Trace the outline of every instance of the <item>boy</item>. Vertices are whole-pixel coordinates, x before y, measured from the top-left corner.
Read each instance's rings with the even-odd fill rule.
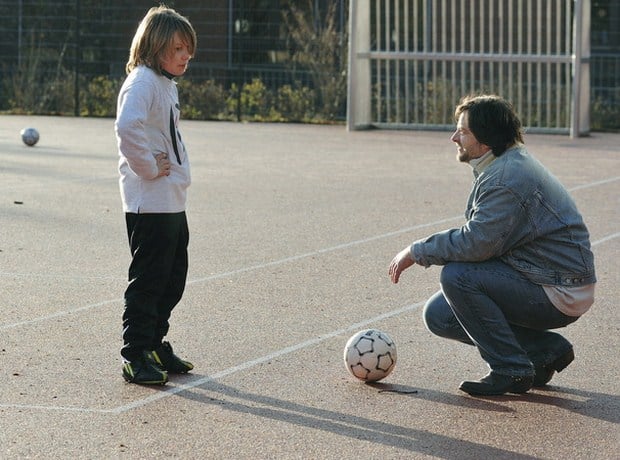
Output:
[[[128,75],[119,93],[115,129],[119,151],[120,189],[132,258],[129,270],[129,283],[124,295],[122,373],[127,382],[142,384],[165,384],[168,380],[168,373],[185,373],[193,369],[193,365],[175,355],[170,344],[163,341],[168,331],[171,312],[183,295],[188,268],[188,248],[189,234],[185,210],[187,188],[190,184],[190,168],[188,156],[178,130],[180,110],[176,85],[174,78],[183,75],[196,49],[196,34],[188,20],[169,7],[159,6],[150,9],[141,22],[132,41],[126,70]]]

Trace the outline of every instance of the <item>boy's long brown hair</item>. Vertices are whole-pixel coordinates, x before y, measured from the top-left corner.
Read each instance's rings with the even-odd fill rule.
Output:
[[[162,5],[150,9],[140,23],[132,41],[128,61],[125,68],[128,75],[138,65],[145,65],[160,73],[162,58],[170,51],[174,35],[177,31],[187,45],[190,53],[194,55],[197,42],[196,34],[188,19],[184,17],[171,8]]]

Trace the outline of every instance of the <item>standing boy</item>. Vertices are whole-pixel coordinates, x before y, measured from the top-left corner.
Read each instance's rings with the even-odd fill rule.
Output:
[[[132,259],[129,269],[129,283],[124,296],[122,368],[123,377],[129,382],[141,384],[166,384],[169,373],[187,373],[194,366],[175,355],[169,343],[162,340],[168,334],[170,313],[183,296],[188,268],[188,248],[189,234],[185,211],[187,189],[190,184],[190,170],[189,159],[178,129],[180,110],[175,78],[184,74],[196,48],[196,34],[189,21],[172,9],[161,6],[151,8],[141,22],[132,41],[129,58],[126,68],[128,75],[119,93],[115,129],[119,150],[120,188]]]

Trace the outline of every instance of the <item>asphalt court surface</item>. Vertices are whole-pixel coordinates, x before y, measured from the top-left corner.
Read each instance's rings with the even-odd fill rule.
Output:
[[[0,458],[276,458],[400,458],[613,459],[620,450],[620,345],[618,319],[620,239],[620,134],[593,133],[589,138],[571,139],[565,136],[526,135],[526,146],[570,189],[590,229],[599,277],[596,305],[582,319],[562,331],[574,343],[577,360],[546,387],[526,394],[475,399],[457,390],[460,380],[480,377],[488,371],[474,348],[433,337],[424,327],[419,313],[425,300],[438,289],[439,267],[409,269],[394,287],[386,274],[390,259],[407,244],[430,233],[460,224],[472,177],[469,166],[457,163],[448,132],[386,131],[347,132],[342,126],[324,126],[183,121],[181,130],[191,158],[193,181],[189,194],[190,272],[185,296],[174,312],[169,338],[178,353],[195,363],[195,371],[158,388],[129,385],[122,379],[119,353],[122,301],[129,256],[118,189],[113,119],[1,116],[0,125]],[[348,376],[342,361],[343,346],[352,334],[369,326],[387,331],[399,347],[396,369],[382,384],[366,385]],[[22,144],[18,132],[27,125],[39,129],[42,139],[33,149]]]

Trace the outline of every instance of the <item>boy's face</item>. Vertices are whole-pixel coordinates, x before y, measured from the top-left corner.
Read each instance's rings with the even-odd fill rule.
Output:
[[[162,69],[175,76],[180,76],[184,74],[187,68],[189,61],[192,57],[187,44],[181,37],[178,32],[175,32],[172,43],[172,45],[168,52],[163,56],[161,64]]]

